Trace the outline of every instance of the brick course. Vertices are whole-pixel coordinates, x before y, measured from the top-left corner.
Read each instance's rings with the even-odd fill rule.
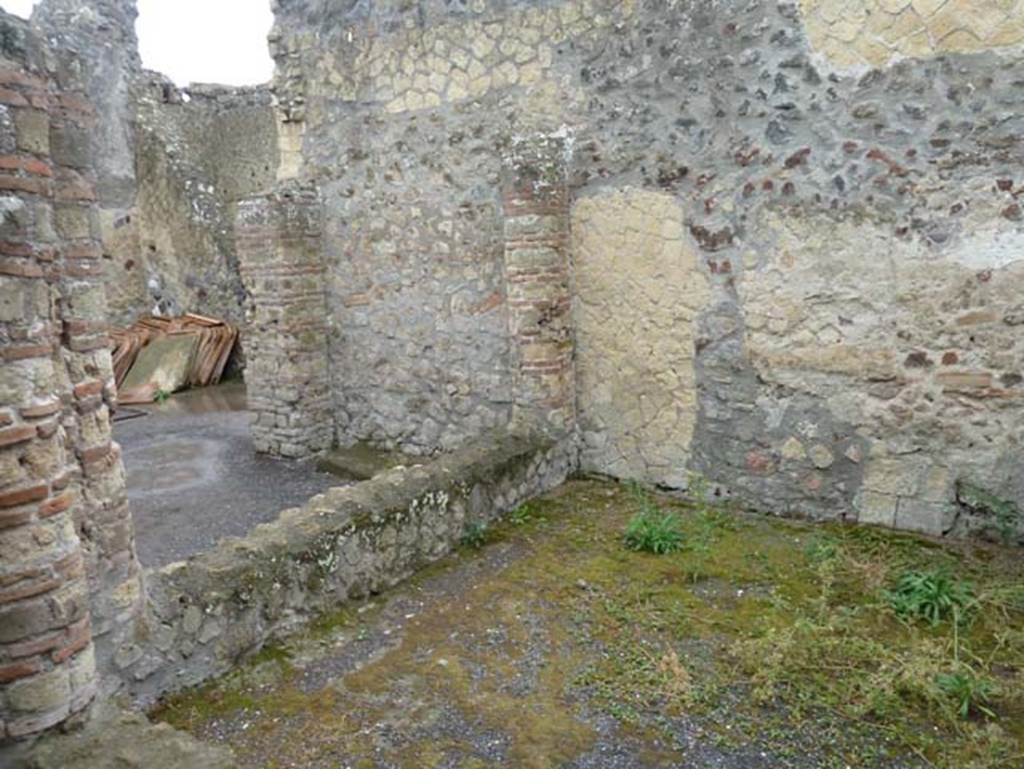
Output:
[[[97,651],[111,657],[121,635],[110,631],[127,628],[135,612],[110,608],[125,582],[139,581],[119,453],[111,442],[109,412],[114,392],[110,355],[103,330],[106,312],[103,288],[92,265],[102,252],[89,227],[62,226],[71,219],[55,217],[55,199],[72,199],[86,222],[92,217],[93,181],[89,167],[70,168],[50,157],[50,133],[89,138],[82,96],[62,91],[29,52],[24,60],[0,66],[0,102],[14,106],[13,143],[18,153],[0,155],[0,189],[17,198],[33,215],[5,221],[0,250],[0,290],[24,297],[19,318],[12,312],[0,319],[0,382],[11,397],[0,424],[0,455],[8,455],[19,470],[0,484],[0,628],[0,744],[58,725],[88,707],[98,690]]]
[[[515,418],[538,421],[560,430],[571,429],[575,418],[575,396],[569,262],[569,199],[565,142],[557,137],[538,136],[517,143],[506,160],[503,189],[504,217],[504,262],[510,338],[513,346]]]

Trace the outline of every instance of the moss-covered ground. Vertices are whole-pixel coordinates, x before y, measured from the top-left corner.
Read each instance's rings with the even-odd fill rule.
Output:
[[[867,528],[806,524],[738,513],[666,497],[648,497],[648,503],[682,516],[683,550],[662,556],[629,551],[622,534],[640,504],[636,490],[600,481],[575,481],[511,514],[478,549],[467,547],[391,593],[348,607],[206,687],[170,698],[154,711],[156,718],[233,747],[242,767],[724,767],[946,767],[950,769],[1024,768],[1024,558],[1019,551],[969,544],[951,545]],[[944,574],[970,592],[967,604],[936,622],[897,616],[886,593],[908,572]]]

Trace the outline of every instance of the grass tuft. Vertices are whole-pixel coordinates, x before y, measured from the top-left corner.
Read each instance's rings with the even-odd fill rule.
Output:
[[[914,620],[925,619],[935,628],[943,621],[954,617],[959,621],[974,604],[974,600],[971,586],[967,583],[954,578],[944,571],[910,571],[901,575],[893,589],[884,591],[884,596],[891,609],[901,618]]]
[[[627,548],[637,552],[647,552],[660,555],[676,552],[682,549],[684,540],[680,516],[675,512],[663,512],[654,502],[650,495],[638,485],[633,484],[633,492],[640,509],[631,519],[626,529],[624,540]]]
[[[957,672],[939,675],[936,680],[941,690],[955,701],[959,717],[966,719],[973,712],[977,712],[995,719],[995,714],[988,706],[992,698],[995,687],[991,679],[978,675],[968,668]]]

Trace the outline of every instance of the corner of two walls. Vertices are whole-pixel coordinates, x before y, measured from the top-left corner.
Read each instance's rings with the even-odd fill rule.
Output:
[[[135,75],[134,127],[137,192],[129,226],[133,251],[110,255],[111,291],[126,293],[117,310],[124,321],[154,308],[167,315],[194,312],[222,318],[239,325],[244,321],[245,293],[240,278],[234,225],[238,201],[272,186],[277,164],[276,132],[269,91],[264,88],[233,88],[194,85],[182,91],[161,75],[146,72]]]
[[[937,534],[995,533],[991,513],[964,500],[963,488],[980,487],[1020,506],[1022,359],[1019,292],[1021,284],[1020,150],[1007,109],[1022,101],[1008,64],[1021,59],[1020,8],[991,0],[960,2],[755,3],[723,9],[700,1],[672,6],[579,0],[551,5],[482,5],[463,12],[429,10],[415,21],[397,11],[305,12],[302,2],[280,13],[274,35],[285,152],[294,155],[289,174],[318,179],[325,207],[324,249],[333,403],[339,441],[362,440],[424,452],[452,447],[487,424],[511,421],[522,386],[522,342],[516,335],[515,279],[501,179],[516,137],[562,135],[573,147],[568,203],[573,395],[584,470],[683,488],[694,471],[752,506],[787,514],[842,518]]]

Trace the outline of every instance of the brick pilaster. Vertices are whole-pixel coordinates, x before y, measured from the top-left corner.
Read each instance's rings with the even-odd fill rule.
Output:
[[[249,407],[253,415],[252,436],[258,452],[294,458],[313,456],[329,448],[333,441],[327,350],[327,320],[326,279],[322,250],[322,205],[317,190],[295,184],[284,186],[274,193],[243,201],[239,206],[237,228],[241,276],[250,297],[246,376]]]
[[[52,229],[58,204],[79,199],[78,180],[54,168],[50,154],[51,124],[59,107],[59,98],[44,75],[0,63],[0,100],[15,117],[0,130],[0,143],[7,154],[0,155],[0,191],[7,212],[0,224],[0,333],[0,487],[0,743],[27,736],[63,722],[87,707],[98,691],[85,557],[75,520],[83,511],[77,456],[67,434],[75,418],[65,396],[74,367],[64,366],[62,296],[64,263],[74,263],[76,250]]]
[[[517,142],[506,161],[503,191],[504,213],[504,264],[515,382],[515,418],[535,420],[560,430],[571,429],[575,418],[574,349],[571,319],[569,248],[569,202],[567,176],[567,149],[562,138],[543,136]]]
[[[58,245],[60,356],[63,371],[61,397],[65,408],[62,418],[80,501],[75,510],[75,518],[84,552],[90,591],[90,603],[98,671],[111,673],[118,648],[129,641],[132,625],[142,608],[142,576],[135,552],[133,523],[130,513],[121,453],[112,435],[112,412],[117,398],[107,328],[107,310],[93,168],[89,164],[91,157],[74,144],[96,127],[96,114],[81,92],[62,90],[51,111],[52,159],[54,178],[55,231]],[[109,677],[112,689],[118,679]]]

